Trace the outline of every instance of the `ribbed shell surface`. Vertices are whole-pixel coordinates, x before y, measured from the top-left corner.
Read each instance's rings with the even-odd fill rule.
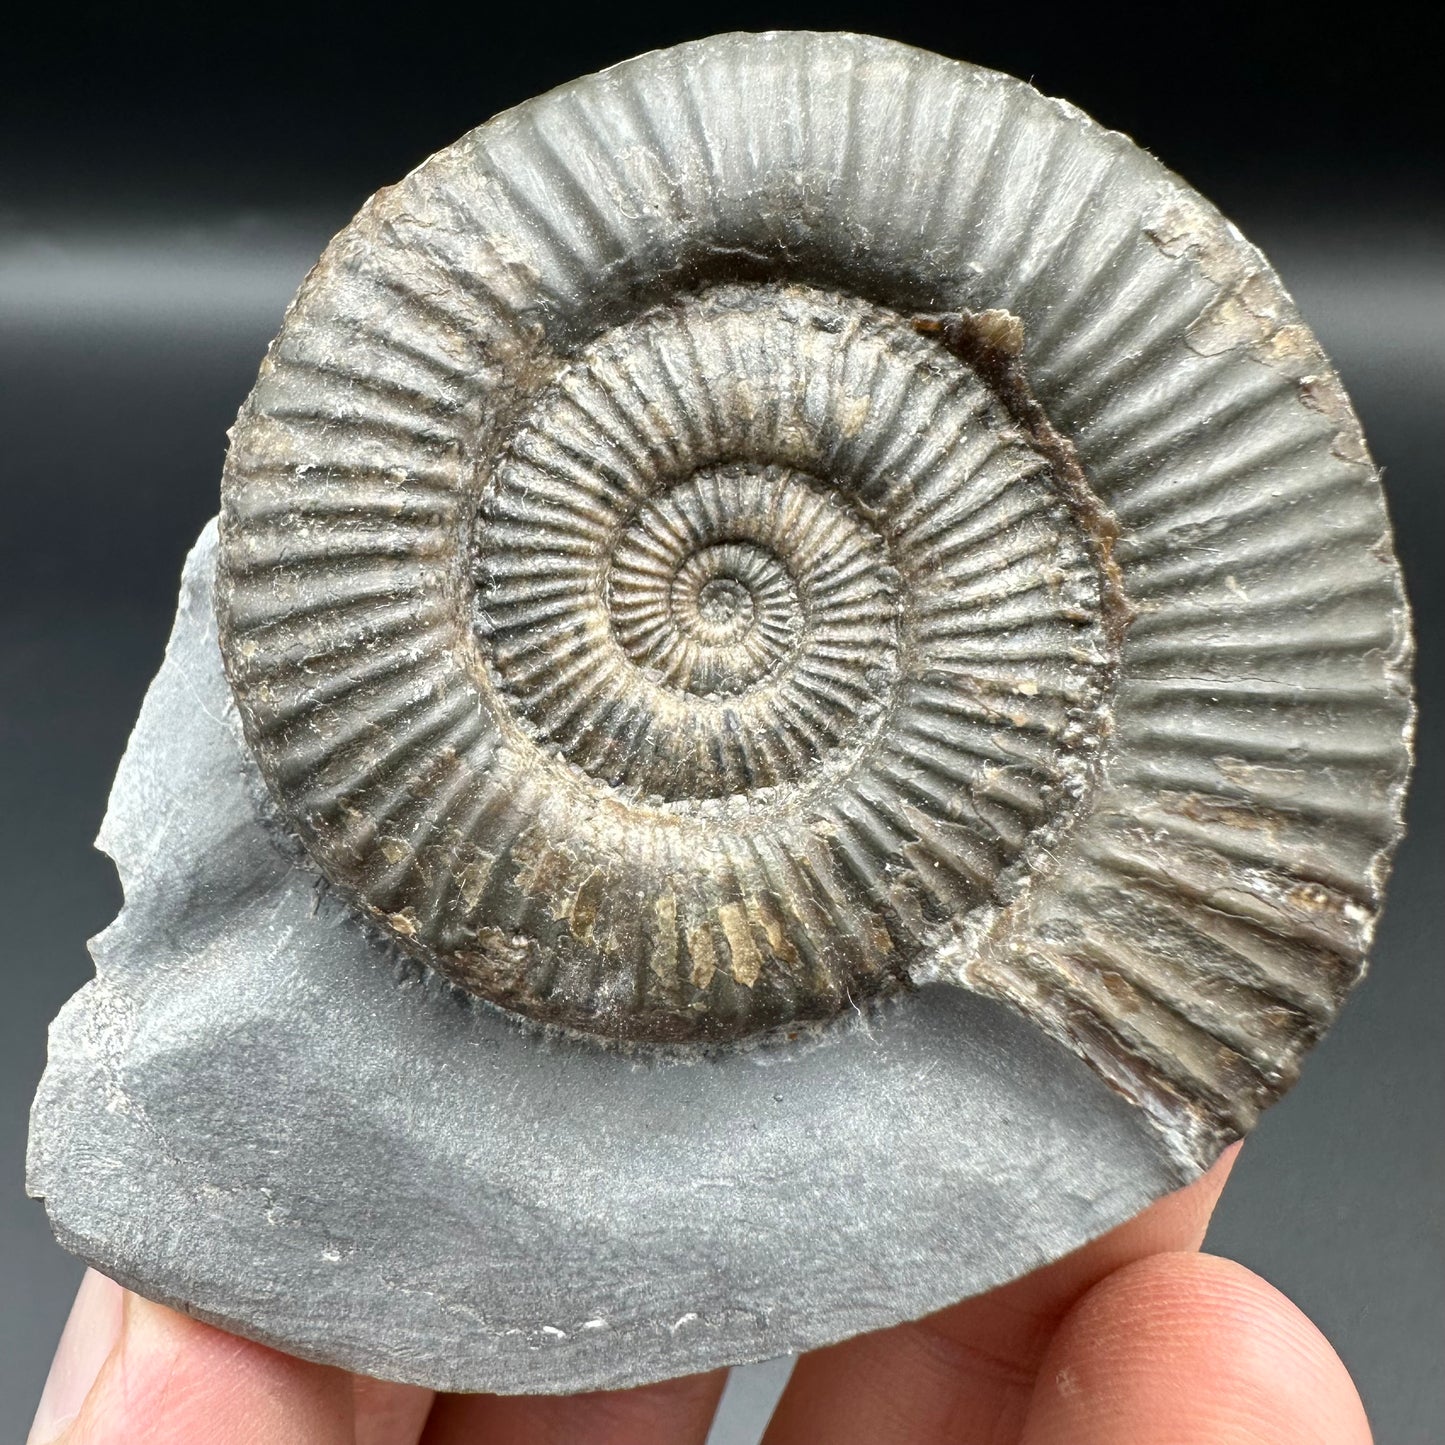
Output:
[[[298,292],[235,428],[224,481],[218,609],[225,659],[250,744],[280,809],[326,876],[407,949],[500,1006],[610,1039],[725,1040],[832,1014],[886,991],[938,977],[1006,999],[1085,1057],[1201,1158],[1281,1091],[1361,970],[1399,822],[1409,723],[1407,620],[1380,490],[1347,398],[1265,261],[1214,210],[1130,142],[1011,78],[863,36],[724,36],[638,58],[500,115],[372,198]]]

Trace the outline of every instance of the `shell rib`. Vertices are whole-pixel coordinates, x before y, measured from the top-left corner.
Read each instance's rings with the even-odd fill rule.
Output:
[[[371,200],[303,284],[234,431],[224,486],[219,604],[223,649],[249,742],[279,806],[325,875],[402,944],[473,992],[531,1017],[618,1040],[726,1039],[815,1018],[924,979],[942,978],[1003,997],[1070,1044],[1203,1154],[1281,1090],[1361,969],[1399,816],[1409,718],[1406,617],[1380,491],[1347,399],[1265,262],[1213,210],[1129,142],[1009,78],[863,36],[725,36],[636,59],[500,115]]]

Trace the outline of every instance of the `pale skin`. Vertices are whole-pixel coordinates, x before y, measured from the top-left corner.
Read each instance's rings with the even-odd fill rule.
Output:
[[[765,1438],[765,1445],[1268,1445],[1367,1445],[1371,1437],[1361,1402],[1347,1371],[1321,1332],[1286,1298],[1241,1265],[1198,1252],[1205,1228],[1233,1161],[1232,1150],[1205,1177],[1079,1251],[1008,1286],[926,1318],[802,1357]],[[49,1380],[30,1445],[523,1445],[703,1445],[725,1381],[722,1370],[635,1390],[562,1397],[438,1396],[298,1360],[188,1319],[91,1274],[83,1285]]]

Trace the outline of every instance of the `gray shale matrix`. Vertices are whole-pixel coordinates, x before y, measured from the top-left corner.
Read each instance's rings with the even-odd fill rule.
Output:
[[[189,559],[174,634],[118,775],[100,841],[121,872],[127,907],[94,945],[98,976],[60,1014],[34,1112],[29,1178],[63,1244],[143,1293],[307,1357],[442,1388],[542,1392],[622,1385],[817,1345],[935,1309],[1059,1256],[1196,1175],[1284,1089],[1362,971],[1400,818],[1410,726],[1408,621],[1377,478],[1339,381],[1264,260],[1210,206],[1130,142],[1013,79],[863,36],[724,36],[632,60],[497,117],[374,198],[329,248],[295,299],[233,433],[218,519]]]

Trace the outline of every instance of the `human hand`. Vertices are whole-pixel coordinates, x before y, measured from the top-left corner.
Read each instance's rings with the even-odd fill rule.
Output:
[[[1300,1311],[1258,1276],[1232,1262],[1197,1252],[1233,1158],[1232,1150],[1208,1175],[1077,1252],[1018,1281],[914,1323],[868,1335],[801,1357],[764,1440],[769,1445],[1233,1445],[1368,1445],[1371,1436],[1355,1386],[1327,1341]],[[560,1397],[440,1396],[293,1359],[149,1303],[92,1271],[86,1278],[60,1344],[29,1445],[482,1445],[703,1445],[727,1374],[717,1371],[635,1390]]]

